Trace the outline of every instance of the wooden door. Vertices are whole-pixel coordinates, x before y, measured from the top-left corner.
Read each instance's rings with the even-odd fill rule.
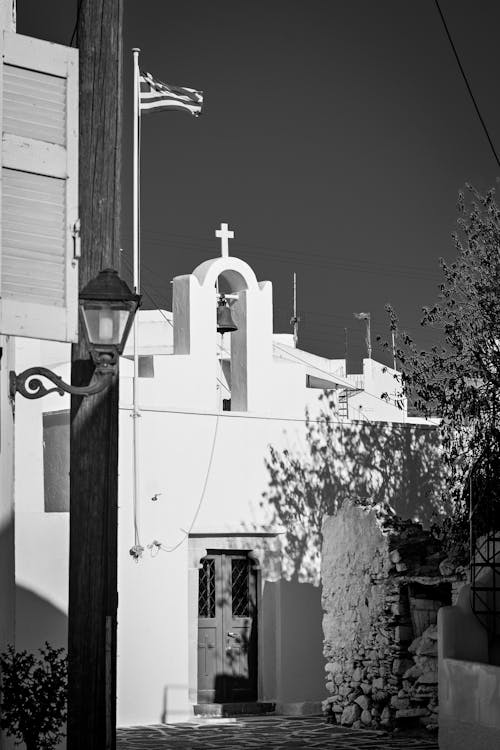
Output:
[[[229,552],[211,552],[202,560],[199,577],[198,630],[198,699],[199,703],[255,701],[257,697],[257,602],[256,573],[253,569],[252,562],[245,553]]]

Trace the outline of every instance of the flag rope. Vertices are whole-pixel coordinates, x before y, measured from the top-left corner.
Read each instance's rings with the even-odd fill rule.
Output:
[[[141,147],[141,112],[166,109],[178,109],[190,112],[193,116],[198,116],[202,110],[203,100],[203,93],[192,88],[173,86],[156,80],[148,73],[141,74],[139,66],[139,48],[133,48],[134,95],[133,114],[133,281],[135,293],[140,294],[141,282],[140,273],[140,189]],[[133,505],[134,545],[129,552],[137,562],[145,551],[140,541],[139,457],[139,425],[138,420],[141,415],[138,406],[138,324],[136,315],[133,326],[133,386],[132,390],[133,446]]]
[[[134,98],[133,115],[134,119],[133,128],[134,133],[133,156],[133,270],[133,282],[135,293],[140,295],[140,158],[141,122],[139,100],[140,93],[139,82],[139,48],[133,48],[134,68]],[[133,505],[134,547],[139,557],[143,550],[140,540],[139,474],[138,449],[138,420],[140,415],[138,408],[138,325],[136,316],[134,320],[133,337],[133,409],[131,414],[133,421]]]

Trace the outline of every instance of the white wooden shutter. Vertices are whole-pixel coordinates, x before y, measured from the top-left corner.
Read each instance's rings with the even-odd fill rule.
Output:
[[[0,333],[59,341],[75,342],[78,334],[78,269],[79,241],[75,233],[78,217],[78,52],[74,49],[5,31],[2,37],[2,63],[0,71],[0,113],[2,128],[0,194]]]

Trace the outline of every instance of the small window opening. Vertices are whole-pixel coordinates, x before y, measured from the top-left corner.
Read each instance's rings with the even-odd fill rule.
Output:
[[[70,464],[70,414],[69,410],[55,412],[43,413],[43,457],[44,479],[44,512],[69,512],[70,482],[69,478]]]
[[[154,378],[154,357],[151,355],[140,355],[138,358],[138,376],[141,378]]]
[[[413,629],[414,637],[418,637],[431,625],[435,625],[437,621],[437,613],[440,607],[451,605],[451,584],[448,582],[443,582],[436,585],[428,585],[415,582],[409,583],[408,593],[411,622]]]

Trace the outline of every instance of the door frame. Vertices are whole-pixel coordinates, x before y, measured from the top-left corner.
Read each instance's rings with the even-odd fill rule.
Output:
[[[189,535],[188,546],[189,551],[188,600],[189,700],[194,707],[198,701],[198,610],[199,572],[201,561],[207,554],[209,550],[243,552],[254,562],[253,566],[256,576],[257,622],[257,700],[270,699],[264,693],[264,669],[274,669],[276,673],[277,663],[271,664],[266,657],[266,644],[263,639],[263,615],[262,600],[263,588],[266,580],[275,581],[281,577],[281,555],[278,534],[274,532],[268,532],[244,534],[223,532],[224,533],[193,533]],[[274,616],[277,623],[279,613],[275,611]],[[275,648],[275,655],[279,650]]]

